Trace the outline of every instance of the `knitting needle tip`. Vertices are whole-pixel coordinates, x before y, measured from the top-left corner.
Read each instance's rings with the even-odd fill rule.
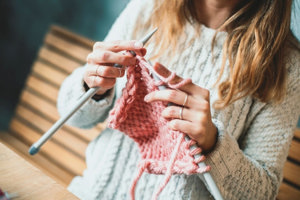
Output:
[[[159,28],[155,28],[154,30],[149,33],[143,38],[140,40],[143,44],[144,46],[152,36],[158,29]]]

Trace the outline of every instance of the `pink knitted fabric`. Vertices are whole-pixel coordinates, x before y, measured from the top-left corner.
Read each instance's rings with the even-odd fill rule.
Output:
[[[201,152],[201,148],[197,148],[191,152],[190,146],[195,144],[193,140],[187,141],[184,140],[184,134],[180,132],[169,129],[167,125],[168,121],[161,116],[161,112],[167,107],[166,103],[159,101],[151,103],[144,102],[144,97],[149,93],[158,89],[158,84],[166,84],[168,87],[176,89],[192,81],[187,79],[176,85],[171,85],[167,83],[176,76],[174,72],[168,79],[160,78],[162,81],[159,83],[154,80],[149,72],[149,70],[152,66],[146,62],[144,58],[137,56],[139,63],[135,66],[130,66],[127,70],[127,83],[122,92],[122,96],[118,99],[116,105],[110,113],[108,120],[108,127],[119,130],[123,132],[133,139],[138,145],[140,150],[141,158],[139,165],[139,169],[137,174],[133,181],[131,192],[132,199],[134,199],[134,193],[136,184],[144,171],[155,174],[165,174],[165,178],[151,199],[157,199],[158,196],[168,182],[172,174],[185,174],[202,173],[207,171],[211,168],[207,167],[203,169],[196,164],[204,160],[203,156],[196,160],[192,156]]]

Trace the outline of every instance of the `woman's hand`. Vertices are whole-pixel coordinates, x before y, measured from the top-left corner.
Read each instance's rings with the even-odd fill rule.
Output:
[[[152,92],[145,96],[145,102],[162,101],[174,103],[163,110],[162,115],[165,118],[170,120],[169,124],[169,128],[180,131],[187,134],[191,138],[197,142],[204,152],[208,152],[212,151],[217,141],[217,130],[215,126],[212,122],[210,108],[209,96],[209,91],[196,85],[192,83],[188,83],[181,87],[177,90],[172,89],[168,89],[160,91],[156,91]],[[153,67],[156,72],[163,77],[167,78],[171,73],[169,70],[159,63],[155,63]],[[170,84],[177,84],[183,80],[180,76],[176,76]]]
[[[93,51],[87,56],[87,65],[86,70],[84,74],[84,80],[89,88],[96,87],[101,87],[97,94],[98,95],[104,94],[108,90],[115,86],[116,78],[124,76],[125,71],[124,67],[120,68],[113,67],[114,64],[119,64],[125,66],[135,65],[137,61],[136,58],[129,53],[118,53],[126,50],[131,50],[142,56],[146,55],[146,49],[143,48],[143,44],[139,42],[135,41],[115,41],[111,42],[96,42],[93,47]]]

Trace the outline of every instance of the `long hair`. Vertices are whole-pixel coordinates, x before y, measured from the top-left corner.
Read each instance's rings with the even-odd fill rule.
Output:
[[[218,81],[219,100],[214,103],[215,108],[223,108],[235,101],[241,98],[249,95],[263,102],[280,102],[286,92],[286,68],[284,64],[284,49],[290,30],[290,20],[292,0],[253,0],[249,1],[243,1],[230,17],[224,22],[218,30],[226,30],[227,37],[223,46],[223,59]],[[178,38],[184,33],[184,26],[192,21],[197,21],[196,9],[194,5],[194,0],[174,0],[168,1],[156,0],[153,13],[151,17],[144,25],[147,27],[164,27],[156,33],[155,38],[164,38],[156,41],[156,45],[160,46],[160,53],[167,49],[174,49],[178,48],[176,43]],[[229,64],[229,77],[221,83],[220,80],[225,68],[226,60]],[[212,42],[212,47],[214,47],[215,37]]]

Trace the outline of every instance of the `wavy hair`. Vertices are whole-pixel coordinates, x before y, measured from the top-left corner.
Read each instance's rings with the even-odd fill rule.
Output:
[[[290,26],[291,8],[292,0],[253,0],[249,1],[241,1],[241,3],[231,16],[220,26],[216,33],[221,30],[225,30],[228,34],[223,47],[223,59],[220,74],[217,82],[219,93],[219,99],[214,103],[214,107],[220,109],[225,107],[237,100],[241,98],[249,95],[263,102],[280,102],[286,93],[286,68],[284,64],[284,49],[290,30]],[[169,48],[174,49],[178,48],[176,45],[177,40],[184,32],[184,25],[193,21],[200,23],[197,18],[197,12],[193,2],[196,0],[176,0],[168,1],[156,0],[152,16],[144,25],[146,27],[165,27],[155,34],[155,38],[163,38],[163,40],[156,39],[156,45],[161,46],[159,54]],[[226,60],[229,64],[229,75],[227,79],[221,82],[220,80],[225,68]],[[216,34],[212,42],[212,47],[214,46]]]

